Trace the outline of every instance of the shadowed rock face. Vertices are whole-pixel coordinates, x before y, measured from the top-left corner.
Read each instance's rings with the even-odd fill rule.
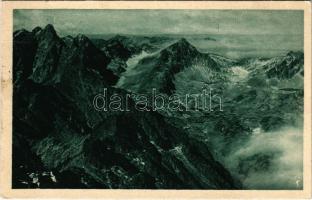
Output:
[[[280,56],[272,58],[266,59],[267,58],[258,59],[260,58],[250,59],[243,59],[238,63],[243,66],[250,71],[255,75],[263,73],[265,74],[267,78],[276,78],[280,80],[287,80],[291,79],[295,76],[298,75],[302,77],[303,77],[304,73],[304,56],[303,52],[299,51],[293,52],[295,51],[289,51],[287,54]]]
[[[13,78],[13,82],[19,81],[20,79],[24,79],[28,77],[32,71],[32,66],[37,47],[37,43],[35,39],[34,34],[25,30],[17,30],[19,31],[15,31],[13,35],[14,39],[13,48],[14,49],[13,54],[13,61],[14,69]]]
[[[108,55],[112,56],[110,57],[118,58],[122,60],[126,60],[131,57],[132,54],[136,53],[136,50],[130,46],[128,46],[125,42],[127,38],[125,37],[117,36],[113,38],[112,38],[106,42],[104,47],[102,47],[102,50],[106,51]]]
[[[113,58],[117,58],[125,61],[131,57],[132,56],[138,54],[142,51],[152,52],[158,49],[157,47],[157,43],[160,43],[164,41],[169,40],[168,38],[155,37],[135,36],[129,36],[115,35],[115,36],[107,40],[91,38],[93,39],[91,39],[94,44],[108,55]]]
[[[31,32],[21,30],[14,33],[13,74],[14,79],[13,108],[13,188],[37,187],[46,188],[144,188],[209,189],[233,189],[241,187],[232,178],[228,171],[215,161],[206,145],[198,140],[189,137],[185,131],[168,122],[167,118],[155,112],[138,112],[130,100],[130,112],[98,112],[93,107],[93,97],[102,92],[104,88],[108,88],[108,94],[125,94],[124,90],[110,87],[116,82],[117,78],[107,67],[112,59],[95,47],[88,38],[82,35],[75,37],[59,38],[52,26],[48,25],[44,29],[36,28]],[[166,54],[183,53],[190,56],[196,53],[196,49],[190,48],[185,52],[180,52],[186,41],[179,41],[177,47],[173,46],[161,54],[166,57]]]
[[[274,62],[270,65],[264,66],[267,70],[267,75],[269,78],[276,77],[280,79],[289,79],[296,75],[298,73],[300,73],[303,77],[303,72],[304,56],[302,52],[293,52],[291,51],[285,56],[279,60],[275,62]]]
[[[52,25],[48,25],[42,30],[34,30],[36,41],[38,46],[37,47],[36,53],[34,58],[33,67],[32,73],[30,77],[34,82],[41,84],[51,82],[57,70],[58,63],[60,58],[62,49],[64,45],[63,41],[58,37]]]

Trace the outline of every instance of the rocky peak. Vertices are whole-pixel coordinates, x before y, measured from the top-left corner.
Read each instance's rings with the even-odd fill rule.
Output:
[[[303,59],[304,54],[302,53],[304,52],[298,51],[289,51],[286,55],[287,57],[291,57],[299,59]]]
[[[163,93],[171,94],[175,89],[174,83],[175,75],[176,74],[189,67],[193,64],[194,60],[202,57],[202,54],[196,50],[196,48],[189,43],[186,39],[183,38],[178,41],[170,46],[156,53],[151,56],[147,56],[139,61],[135,68],[140,69],[138,68],[144,69],[145,73],[152,76],[144,76],[138,75],[141,77],[130,78],[124,81],[124,85],[128,85],[128,88],[133,88],[133,91],[138,92],[147,92],[154,88]],[[153,76],[156,72],[158,76]]]
[[[184,38],[182,38],[175,43],[168,47],[167,50],[168,50],[174,53],[179,54],[183,54],[181,55],[187,54],[191,54],[193,55],[198,53],[197,49]]]
[[[87,55],[89,55],[86,57],[93,57],[102,56],[104,55],[92,42],[88,37],[82,34],[78,34],[73,40],[74,44],[81,50],[82,56]]]
[[[83,34],[78,34],[74,39],[78,44],[85,43],[89,43],[90,41],[88,37],[87,37]]]
[[[45,31],[49,31],[55,33],[56,35],[56,32],[53,25],[51,24],[47,24],[44,29]]]
[[[71,46],[73,44],[74,40],[75,39],[71,36],[69,35],[67,36],[62,38],[62,39],[67,46]]]
[[[32,74],[31,73],[30,79],[35,82],[38,83],[50,84],[55,73],[58,66],[58,63],[64,43],[62,39],[58,36],[53,26],[52,25],[48,25],[40,31],[39,27],[35,29],[33,33],[38,45],[36,50],[36,54],[34,58]]]
[[[119,35],[116,35],[116,36],[108,40],[105,45],[105,50],[107,54],[109,57],[114,58],[120,59],[125,61],[129,58],[130,58],[134,51],[133,47],[127,37]]]
[[[182,67],[182,68],[187,67],[187,66],[191,60],[198,56],[200,54],[195,47],[188,42],[185,38],[181,38],[180,40],[161,51],[161,56],[163,60],[167,60],[169,58]]]
[[[58,36],[53,26],[54,25],[49,24],[41,31],[40,32],[40,38],[49,39],[47,38],[55,39],[53,38],[58,38]],[[37,28],[37,30],[41,30],[39,29]]]
[[[185,38],[181,38],[177,43],[185,45],[191,45]]]
[[[122,42],[128,39],[126,36],[124,36],[117,34],[117,35],[110,39],[111,40],[115,40],[121,42]]]
[[[83,50],[84,53],[98,54],[102,54],[101,52],[88,37],[82,34],[78,34],[74,39],[73,37],[73,41],[76,46],[82,50]]]
[[[37,34],[41,32],[42,30],[42,28],[38,26],[36,27],[32,30],[33,35],[34,34]]]
[[[17,37],[22,37],[26,35],[29,35],[30,33],[30,32],[24,29],[22,29],[14,31],[13,35],[14,39],[19,38]]]

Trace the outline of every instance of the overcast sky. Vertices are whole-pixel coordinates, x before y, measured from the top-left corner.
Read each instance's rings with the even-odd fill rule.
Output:
[[[286,35],[291,34],[303,34],[303,11],[258,11],[252,10],[248,11],[244,10],[172,10],[14,10],[14,30],[22,28],[30,30],[37,26],[43,27],[47,24],[53,24],[58,33],[62,35],[74,35],[79,33],[88,34],[166,34],[226,34],[282,34]]]

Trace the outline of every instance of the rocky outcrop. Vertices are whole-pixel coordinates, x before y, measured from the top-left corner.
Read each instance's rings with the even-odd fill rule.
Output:
[[[299,74],[303,76],[303,72],[304,56],[302,52],[294,52],[290,51],[292,52],[287,53],[287,55],[278,60],[277,61],[264,66],[264,69],[267,69],[266,73],[269,78],[276,77],[280,79],[288,79],[293,77],[294,75]]]
[[[48,25],[42,30],[38,29],[33,31],[36,39],[37,45],[38,45],[34,59],[32,73],[29,78],[33,80],[34,82],[39,83],[47,83],[51,81],[56,72],[62,49],[64,45],[63,41],[58,37],[52,25]]]

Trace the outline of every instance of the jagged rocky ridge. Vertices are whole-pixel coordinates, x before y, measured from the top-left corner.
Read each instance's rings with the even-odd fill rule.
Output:
[[[107,67],[112,70],[118,77],[121,73],[125,72],[127,67],[126,61],[130,58],[136,55],[141,53],[142,51],[147,52],[154,52],[159,49],[158,45],[159,41],[163,42],[168,40],[168,38],[157,37],[153,37],[133,36],[131,38],[121,35],[117,35],[107,40],[95,38],[91,39],[97,48],[104,52],[108,57],[112,58],[112,62]]]
[[[238,63],[243,66],[247,69],[253,72],[253,74],[258,73],[265,73],[265,75],[269,78],[287,79],[291,79],[293,77],[297,74],[301,75],[302,77],[304,74],[303,67],[304,57],[303,53],[299,51],[295,52],[293,51],[289,51],[286,55],[273,58],[251,59],[243,59]]]
[[[36,28],[31,32],[21,30],[14,32],[13,39],[13,167],[13,188],[39,187],[44,188],[131,188],[220,189],[231,189],[240,188],[240,184],[232,178],[229,172],[218,162],[214,159],[208,147],[202,141],[189,137],[186,131],[169,122],[167,118],[156,112],[137,112],[131,105],[130,112],[99,112],[94,109],[92,103],[93,97],[101,92],[107,87],[109,94],[124,94],[124,90],[111,87],[116,83],[118,77],[107,67],[114,58],[95,47],[91,41],[83,35],[61,38],[57,35],[52,25],[47,25],[44,29]],[[174,46],[163,52],[162,56],[167,57],[179,49]],[[198,54],[194,48],[186,52],[175,52],[183,55],[189,55]],[[170,71],[175,73],[187,60],[182,63],[176,63]],[[185,45],[186,41],[181,40],[176,46]]]
[[[128,58],[133,55],[136,54],[140,53],[142,51],[150,52],[150,53],[155,51],[160,48],[163,44],[164,43],[171,42],[172,39],[167,37],[157,36],[137,36],[133,35],[129,36],[117,35],[113,37],[106,40],[98,38],[93,38],[91,35],[91,39],[98,48],[116,57]],[[120,52],[116,52],[116,47],[122,49],[123,53],[124,54],[120,54]]]

